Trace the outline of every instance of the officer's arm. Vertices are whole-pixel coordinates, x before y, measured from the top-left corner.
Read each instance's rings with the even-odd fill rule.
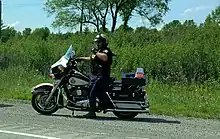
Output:
[[[90,59],[90,57],[78,57],[78,59],[83,60],[89,61]]]
[[[103,61],[107,61],[108,59],[108,57],[106,53],[98,52],[97,51],[96,56]]]
[[[100,60],[105,61],[109,60],[108,59],[108,57],[106,53],[104,52],[96,52],[98,53],[94,54],[90,57],[78,57],[78,59],[84,60],[88,61],[92,59],[90,58],[94,59],[96,55]]]

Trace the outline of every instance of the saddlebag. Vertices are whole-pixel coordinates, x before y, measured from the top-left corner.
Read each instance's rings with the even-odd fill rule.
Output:
[[[136,73],[123,73],[121,78],[121,82],[119,85],[119,83],[114,85],[113,92],[114,92],[113,97],[114,100],[119,100],[140,101],[144,101],[144,97],[146,93],[144,87],[146,84],[146,75],[145,77],[143,68],[137,68]]]

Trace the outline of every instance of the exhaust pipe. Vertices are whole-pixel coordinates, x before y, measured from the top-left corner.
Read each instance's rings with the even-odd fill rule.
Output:
[[[149,109],[147,108],[143,110],[136,110],[122,109],[106,109],[105,112],[130,112],[143,113],[149,113]]]

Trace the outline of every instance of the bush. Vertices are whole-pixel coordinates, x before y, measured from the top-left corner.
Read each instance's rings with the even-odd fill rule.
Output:
[[[159,31],[153,29],[139,28],[134,31],[133,30],[129,31],[118,30],[114,33],[108,33],[109,41],[109,45],[118,56],[114,58],[112,74],[119,78],[122,72],[134,72],[137,67],[143,67],[149,78],[151,78],[166,83],[202,83],[208,80],[219,80],[220,58],[219,52],[220,36],[220,27],[216,25],[202,26],[198,27],[193,25],[192,20],[189,25],[188,21],[182,25],[181,24],[172,29],[167,29],[168,27]],[[47,39],[43,39],[39,37],[34,37],[38,34],[42,35],[38,29],[38,33],[32,33],[34,34],[24,36],[20,39],[12,38],[7,43],[1,44],[0,51],[1,53],[0,58],[1,68],[6,68],[9,66],[17,66],[21,65],[31,70],[37,70],[46,75],[48,73],[50,65],[57,61],[66,51],[71,43],[78,56],[85,56],[90,54],[90,48],[93,47],[92,41],[96,34],[89,32],[85,34],[74,33],[60,34],[47,34]],[[88,65],[85,64],[81,64],[81,69],[88,71]]]

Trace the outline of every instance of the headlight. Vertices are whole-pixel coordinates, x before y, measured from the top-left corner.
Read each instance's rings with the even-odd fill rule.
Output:
[[[64,67],[60,65],[59,67],[58,65],[58,69],[63,72],[64,72]]]
[[[51,68],[50,73],[50,78],[52,79],[56,79],[54,78],[59,79],[63,76],[63,75],[65,67],[61,66],[63,65],[58,65],[58,66]]]
[[[50,78],[53,79],[55,78],[54,74],[50,74]]]
[[[50,78],[53,79],[55,78],[54,74],[52,73],[52,69],[50,69]]]

